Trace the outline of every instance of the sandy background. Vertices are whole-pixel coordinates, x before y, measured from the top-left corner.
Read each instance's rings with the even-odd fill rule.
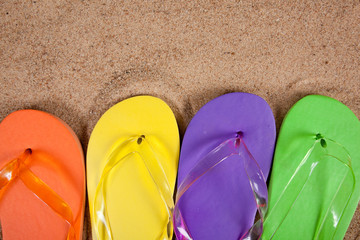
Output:
[[[47,111],[66,121],[79,136],[85,151],[91,131],[102,113],[112,105],[128,97],[141,94],[150,94],[164,99],[174,109],[182,135],[190,120],[199,108],[208,101],[227,92],[242,91],[259,95],[268,101],[275,115],[278,130],[284,116],[291,106],[302,97],[309,94],[323,94],[338,99],[348,106],[360,118],[360,1],[278,1],[253,3],[249,1],[181,1],[167,2],[119,1],[115,2],[79,0],[69,1],[7,1],[1,0],[0,8],[0,119],[16,109],[31,108]],[[360,239],[360,209],[358,208],[345,239]],[[89,238],[88,212],[84,229],[84,239]]]

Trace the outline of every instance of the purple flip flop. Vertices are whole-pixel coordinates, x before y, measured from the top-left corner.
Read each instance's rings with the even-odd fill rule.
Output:
[[[271,109],[264,99],[258,96],[247,93],[231,93],[219,97],[209,102],[199,110],[190,123],[186,131],[183,141],[180,155],[176,204],[174,210],[174,228],[177,239],[194,239],[198,240],[205,239],[209,240],[218,239],[236,240],[241,239],[258,239],[262,233],[262,221],[267,208],[267,191],[266,180],[268,176],[272,160],[276,134],[275,122]],[[258,212],[259,219],[254,223],[255,217]]]

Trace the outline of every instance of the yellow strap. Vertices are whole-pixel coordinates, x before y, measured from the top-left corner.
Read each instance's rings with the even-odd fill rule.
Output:
[[[110,240],[113,239],[112,233],[106,206],[106,190],[105,188],[107,179],[111,171],[115,168],[120,166],[125,161],[135,155],[139,156],[144,164],[157,189],[160,196],[163,201],[168,213],[168,220],[162,231],[159,235],[158,239],[167,239],[171,238],[170,234],[172,233],[172,213],[174,205],[172,194],[166,175],[151,146],[144,136],[142,135],[138,137],[132,137],[123,142],[118,147],[117,145],[110,154],[106,165],[104,168],[95,192],[93,210],[93,216],[95,216],[95,230],[98,239],[106,239]]]

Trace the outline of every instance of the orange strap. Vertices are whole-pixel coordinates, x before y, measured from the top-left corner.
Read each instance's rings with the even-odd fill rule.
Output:
[[[11,161],[3,167],[0,171],[0,194],[10,182],[17,178],[19,178],[30,191],[31,191],[55,212],[69,224],[69,229],[67,237],[67,240],[75,240],[76,236],[73,219],[72,211],[69,205],[53,190],[45,183],[32,172],[27,166],[29,164],[32,151],[31,149],[26,149],[19,157]]]

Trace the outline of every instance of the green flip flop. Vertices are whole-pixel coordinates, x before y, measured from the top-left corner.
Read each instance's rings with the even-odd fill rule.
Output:
[[[286,115],[280,131],[276,147],[269,189],[269,208],[264,223],[263,239],[342,239],[346,232],[357,206],[360,196],[360,150],[360,122],[351,110],[337,100],[328,97],[316,95],[310,95],[297,102]]]

